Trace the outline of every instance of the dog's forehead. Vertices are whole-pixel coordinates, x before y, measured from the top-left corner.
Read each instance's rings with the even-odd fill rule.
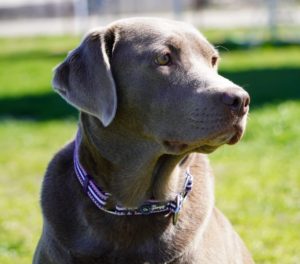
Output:
[[[118,27],[122,36],[120,40],[121,41],[129,42],[137,44],[142,44],[148,45],[160,43],[163,44],[171,44],[175,46],[180,46],[184,40],[189,43],[195,45],[200,44],[202,49],[207,49],[212,53],[216,51],[213,47],[199,31],[191,25],[186,23],[166,19],[152,18],[132,18],[128,19],[120,20],[114,23],[114,26]]]

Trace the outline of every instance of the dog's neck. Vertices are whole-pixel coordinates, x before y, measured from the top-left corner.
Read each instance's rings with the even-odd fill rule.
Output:
[[[178,192],[182,191],[182,184],[184,179],[183,174],[186,168],[184,156],[168,155],[163,153],[159,144],[153,140],[145,138],[140,138],[135,134],[119,127],[116,129],[113,125],[105,128],[91,116],[81,114],[80,130],[81,140],[79,157],[82,164],[100,186],[106,191],[112,193],[112,198],[111,203],[119,203],[123,206],[128,207],[136,207],[140,205],[147,199],[167,200],[172,200]]]

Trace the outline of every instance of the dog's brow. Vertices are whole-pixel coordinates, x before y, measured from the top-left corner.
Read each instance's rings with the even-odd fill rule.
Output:
[[[183,40],[178,36],[171,36],[167,38],[164,44],[170,48],[171,49],[179,50],[182,45]]]
[[[213,51],[212,55],[217,57],[220,58],[220,55],[218,50],[214,47],[213,46]]]

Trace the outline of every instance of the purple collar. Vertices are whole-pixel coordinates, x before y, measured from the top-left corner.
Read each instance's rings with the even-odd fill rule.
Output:
[[[79,134],[78,132],[75,141],[75,146],[73,158],[74,158],[74,168],[78,179],[83,188],[84,191],[98,208],[107,213],[120,216],[141,215],[145,215],[161,213],[173,213],[173,224],[176,224],[178,216],[178,214],[182,207],[184,201],[186,197],[192,188],[192,177],[188,169],[185,173],[186,180],[184,186],[183,191],[176,196],[175,200],[171,201],[166,201],[148,200],[143,203],[140,207],[136,208],[130,208],[130,209],[117,205],[112,209],[108,209],[105,207],[108,199],[111,195],[111,194],[104,191],[98,186],[96,184],[92,177],[85,170],[80,163],[79,158]]]

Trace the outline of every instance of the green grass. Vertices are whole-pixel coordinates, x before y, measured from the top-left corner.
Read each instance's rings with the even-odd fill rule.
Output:
[[[300,244],[299,235],[300,213],[300,184],[299,175],[300,167],[299,163],[300,151],[300,126],[298,121],[300,114],[300,102],[290,101],[274,105],[267,105],[252,112],[249,119],[247,132],[242,142],[236,146],[227,146],[211,155],[213,167],[216,175],[217,203],[227,214],[254,254],[257,263],[300,263],[300,254],[299,250]]]
[[[67,51],[75,47],[79,41],[79,38],[69,37],[58,37],[52,40],[46,37],[42,37],[33,39],[29,38],[11,39],[0,39],[1,50],[0,53],[1,58],[0,63],[0,67],[2,70],[0,72],[1,89],[0,94],[2,96],[19,96],[25,94],[39,94],[50,90],[51,74],[52,70],[57,63],[65,56]]]
[[[235,146],[224,146],[211,155],[211,162],[216,175],[216,203],[230,219],[249,247],[257,263],[300,264],[300,241],[299,237],[300,223],[300,181],[299,177],[300,165],[300,127],[299,123],[300,109],[300,95],[299,91],[300,75],[300,47],[265,47],[241,51],[242,50],[221,51],[222,61],[220,69],[223,74],[242,85],[250,92],[252,99],[252,106],[247,132],[242,142]],[[67,51],[75,47],[80,39],[71,37],[52,37],[54,38],[14,39],[0,39],[0,139],[0,260],[0,264],[29,264],[41,230],[41,215],[39,205],[39,196],[40,186],[45,169],[52,155],[76,133],[76,112],[62,101],[51,89],[51,70],[65,55]]]
[[[65,143],[67,139],[72,137],[72,134],[75,130],[75,122],[65,121],[52,121],[41,123],[27,121],[9,120],[3,120],[0,126],[0,147],[1,151],[0,158],[0,208],[2,213],[0,215],[0,264],[17,263],[31,263],[32,254],[41,230],[41,218],[39,204],[39,191],[42,178],[48,162],[56,150]]]

